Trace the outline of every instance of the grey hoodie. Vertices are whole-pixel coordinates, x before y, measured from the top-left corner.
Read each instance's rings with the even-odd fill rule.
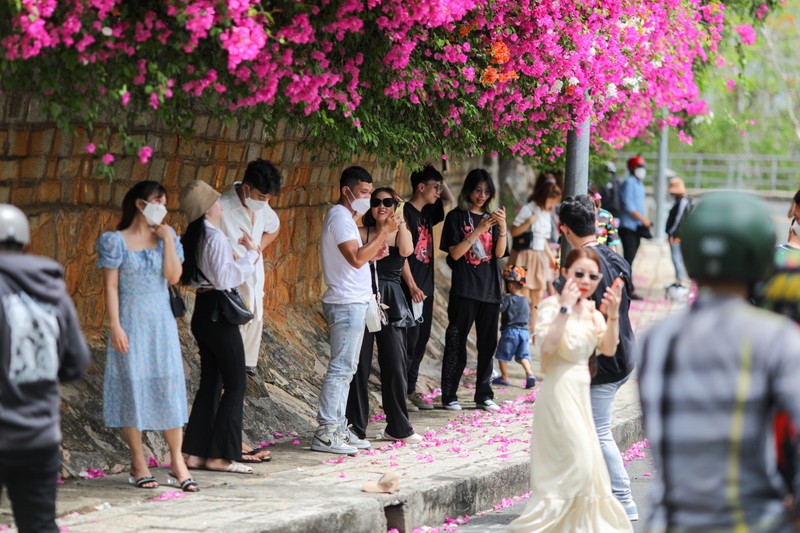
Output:
[[[61,443],[59,383],[79,379],[84,373],[89,361],[89,351],[80,329],[73,303],[67,294],[61,266],[50,259],[18,253],[0,252],[0,451],[36,449]]]

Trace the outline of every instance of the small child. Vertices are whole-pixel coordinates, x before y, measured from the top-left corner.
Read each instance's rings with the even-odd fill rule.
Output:
[[[530,336],[528,325],[530,318],[530,302],[519,293],[525,285],[527,272],[523,266],[508,265],[503,273],[507,293],[502,300],[501,309],[501,336],[496,353],[501,373],[501,377],[493,379],[492,384],[510,386],[508,379],[508,362],[515,358],[522,366],[527,376],[525,388],[529,389],[535,386],[536,380],[531,370],[530,362],[531,358],[528,347]]]

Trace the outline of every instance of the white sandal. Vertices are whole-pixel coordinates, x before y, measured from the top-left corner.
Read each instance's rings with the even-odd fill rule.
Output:
[[[231,473],[242,474],[253,474],[254,472],[252,468],[243,464],[239,463],[235,461],[231,461],[229,465],[223,469],[214,469],[206,468],[210,471],[214,471]]]

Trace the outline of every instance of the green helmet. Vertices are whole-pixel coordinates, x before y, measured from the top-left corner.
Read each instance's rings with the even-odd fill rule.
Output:
[[[681,248],[687,270],[691,277],[704,279],[757,282],[765,277],[772,263],[776,239],[774,225],[766,206],[752,195],[735,192],[721,192],[706,194],[679,229]]]

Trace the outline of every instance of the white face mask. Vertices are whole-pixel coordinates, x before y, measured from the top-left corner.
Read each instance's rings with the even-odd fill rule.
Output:
[[[796,237],[800,238],[800,222],[799,224],[796,218],[793,221],[791,228],[794,233]]]
[[[159,226],[167,214],[167,208],[161,204],[145,202],[145,206],[142,213],[148,223],[152,226]]]
[[[644,180],[646,176],[646,168],[642,167],[639,167],[634,170],[634,176],[641,180]]]
[[[364,215],[370,208],[370,200],[367,198],[356,198],[350,189],[348,187],[349,196],[348,200],[350,203],[352,209],[359,215]]]
[[[262,209],[269,204],[267,203],[269,202],[256,200],[249,197],[245,197],[245,202],[248,208],[249,208],[253,211],[258,211]]]

